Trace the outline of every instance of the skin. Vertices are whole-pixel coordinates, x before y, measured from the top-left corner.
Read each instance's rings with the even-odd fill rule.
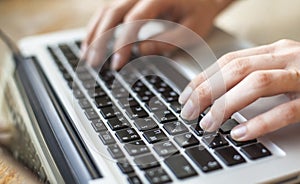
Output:
[[[253,102],[259,98],[281,94],[285,94],[289,97],[290,101],[282,104],[245,122],[234,128],[231,132],[231,136],[236,140],[243,141],[252,139],[294,123],[300,122],[300,43],[289,40],[281,40],[272,44],[230,53],[223,56],[213,65],[190,82],[179,98],[180,103],[184,105],[181,115],[187,119],[195,119],[199,113],[203,111],[214,102],[209,112],[200,122],[200,126],[207,131],[214,131],[218,129],[223,122],[227,119],[235,112],[240,110]],[[215,79],[214,80],[225,86],[225,91],[219,89],[217,84],[210,85],[210,81],[216,76],[220,76],[219,81]],[[280,113],[280,117],[275,115]]]
[[[201,36],[206,36],[209,32],[213,24],[214,18],[233,0],[189,0],[189,4],[184,0],[124,0],[122,1],[113,2],[99,9],[94,17],[88,25],[88,33],[82,45],[82,55],[90,65],[95,66],[100,65],[99,61],[103,58],[105,53],[101,52],[105,49],[106,42],[111,38],[107,37],[96,40],[102,35],[119,24],[122,23],[128,23],[139,20],[156,19],[162,19],[175,22],[185,26]],[[132,45],[128,45],[123,47],[124,43],[129,43],[129,39],[136,37],[141,26],[139,26],[123,31],[121,38],[115,41],[114,49],[115,49],[114,55],[111,64],[112,69],[119,69],[126,64],[130,56]],[[175,51],[176,47],[166,44],[148,41],[139,43],[139,50],[141,55],[158,54],[169,53]],[[169,40],[177,40],[180,36],[180,30],[170,30],[155,36],[159,38],[163,37]]]

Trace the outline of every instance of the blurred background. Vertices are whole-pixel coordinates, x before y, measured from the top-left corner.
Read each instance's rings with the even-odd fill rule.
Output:
[[[110,0],[21,0],[0,0],[0,27],[12,37],[16,41],[27,36],[68,29],[84,27],[96,9],[104,3],[110,2]],[[216,20],[216,25],[226,31],[236,36],[247,40],[257,45],[266,44],[284,38],[300,41],[300,13],[299,9],[300,5],[300,0],[236,0],[236,2],[220,15]],[[0,147],[0,170],[9,167],[16,167],[16,173],[19,173],[20,165],[12,164]],[[0,45],[0,55],[4,53],[3,46]],[[6,70],[0,67],[0,74]],[[0,179],[3,178],[0,172]],[[3,166],[6,162],[9,163]]]

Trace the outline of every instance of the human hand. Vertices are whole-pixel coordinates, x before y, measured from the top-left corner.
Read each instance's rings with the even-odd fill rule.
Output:
[[[231,132],[231,136],[238,141],[244,141],[253,139],[270,132],[274,131],[290,124],[300,122],[300,43],[288,40],[282,40],[272,44],[230,53],[223,56],[214,64],[191,81],[181,95],[178,102],[185,104],[181,112],[182,117],[189,120],[194,119],[203,111],[213,103],[210,110],[207,114],[200,122],[200,126],[207,131],[214,131],[218,129],[222,123],[234,113],[240,110],[261,97],[271,96],[279,94],[284,94],[288,96],[290,101],[282,104],[243,123],[235,127]]]
[[[82,54],[89,64],[93,66],[99,65],[101,60],[104,56],[103,50],[106,50],[107,43],[110,38],[104,38],[96,40],[98,38],[111,29],[121,23],[127,23],[139,20],[154,19],[158,18],[175,22],[185,26],[201,36],[205,36],[209,31],[213,24],[214,17],[229,4],[233,0],[225,0],[221,1],[217,0],[190,0],[187,4],[186,0],[124,0],[122,1],[114,2],[102,7],[94,18],[93,18],[88,27],[88,34],[82,44]],[[132,44],[126,46],[126,43],[130,43],[129,39],[136,38],[141,25],[138,26],[133,28],[122,31],[122,35],[121,38],[115,41],[114,50],[116,51],[113,56],[111,66],[114,69],[118,69],[126,63],[130,56],[132,48]],[[177,48],[169,44],[165,44],[158,42],[145,41],[138,44],[139,50],[141,55],[158,54],[168,53],[173,51]],[[182,36],[181,30],[173,29],[154,36],[156,40],[162,40],[158,38],[171,41],[180,39]],[[95,41],[96,42],[93,47],[87,48]],[[188,41],[183,41],[183,44],[188,44]]]

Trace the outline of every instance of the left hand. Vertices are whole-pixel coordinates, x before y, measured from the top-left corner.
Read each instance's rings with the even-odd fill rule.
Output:
[[[290,102],[284,103],[237,126],[231,132],[231,136],[238,141],[244,141],[256,138],[267,133],[274,131],[290,124],[300,122],[300,43],[288,40],[282,40],[272,44],[230,53],[223,56],[214,64],[191,81],[179,98],[180,104],[185,104],[181,114],[183,118],[190,120],[195,119],[203,111],[213,103],[210,110],[200,123],[201,127],[207,131],[214,131],[218,129],[222,123],[234,113],[245,107],[261,97],[271,96],[279,94],[285,94],[290,98]]]

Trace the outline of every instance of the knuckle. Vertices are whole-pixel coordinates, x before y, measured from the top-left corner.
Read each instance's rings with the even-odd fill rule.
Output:
[[[257,117],[256,120],[257,121],[253,123],[255,123],[259,126],[258,127],[256,131],[258,136],[265,134],[267,132],[269,132],[271,127],[269,122],[266,122],[264,118],[260,117]]]
[[[220,58],[220,62],[222,62],[219,64],[224,65],[235,59],[237,56],[238,55],[234,52],[229,52],[231,53],[228,53],[224,55]]]
[[[293,41],[288,39],[282,39],[278,41],[273,44],[277,47],[284,47],[292,45],[296,42]]]
[[[290,122],[294,122],[296,120],[298,111],[299,107],[298,108],[295,104],[291,103],[290,105],[283,109],[282,114],[284,118],[285,116],[285,121],[286,123]]]
[[[272,82],[272,77],[270,73],[259,71],[257,71],[250,74],[250,81],[252,84],[254,88],[267,88]]]
[[[233,62],[233,68],[232,66],[233,70],[233,75],[241,76],[244,75],[249,72],[250,67],[251,67],[249,63],[250,63],[248,58],[242,58],[238,59],[234,59],[236,60]]]

